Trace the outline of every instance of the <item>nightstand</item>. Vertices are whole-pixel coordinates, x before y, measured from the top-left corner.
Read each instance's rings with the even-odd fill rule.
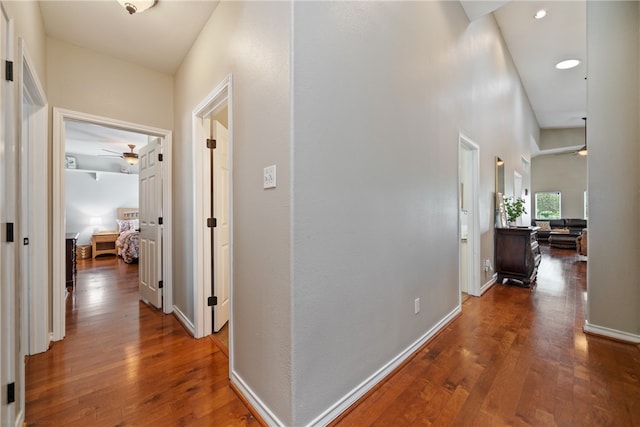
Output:
[[[92,250],[93,258],[95,258],[99,255],[110,254],[117,255],[116,242],[119,234],[114,231],[105,231],[103,232],[98,232],[93,234],[92,239]]]

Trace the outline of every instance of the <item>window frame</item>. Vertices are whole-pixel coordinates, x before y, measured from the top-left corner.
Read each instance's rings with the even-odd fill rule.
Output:
[[[535,205],[534,212],[535,219],[550,219],[548,220],[557,219],[562,219],[562,196],[560,191],[539,191],[534,194],[534,201]],[[547,217],[539,215],[538,204],[538,196],[544,194],[552,194],[557,195],[558,201],[558,217]]]

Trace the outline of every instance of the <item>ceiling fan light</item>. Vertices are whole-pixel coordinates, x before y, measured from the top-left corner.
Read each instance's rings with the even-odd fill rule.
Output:
[[[577,151],[577,155],[578,154],[582,156],[586,156],[588,153],[587,147],[585,146],[584,146],[579,150]]]
[[[123,157],[126,163],[127,163],[130,165],[134,165],[138,163],[138,155],[134,153],[125,153],[124,152]]]
[[[541,19],[547,16],[547,12],[545,9],[541,9],[537,11],[534,16],[535,19]]]
[[[125,8],[129,14],[133,15],[133,14],[142,12],[154,6],[157,2],[157,0],[117,0],[120,5]]]
[[[556,68],[562,70],[570,69],[575,67],[579,65],[580,64],[580,60],[576,59],[569,59],[558,62],[555,66]]]

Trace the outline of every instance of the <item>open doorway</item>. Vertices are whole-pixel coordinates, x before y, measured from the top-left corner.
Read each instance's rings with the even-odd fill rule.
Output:
[[[123,175],[135,175],[130,173],[131,163],[124,167],[118,161],[128,158],[123,154],[127,152],[135,153],[135,149],[117,151],[110,148],[99,147],[98,151],[104,153],[104,157],[114,156],[114,167],[119,167],[121,171],[105,171],[96,166],[90,167],[90,159],[84,159],[87,169],[83,169],[78,157],[67,153],[67,133],[78,123],[84,124],[83,129],[103,127],[113,132],[125,132],[143,135],[145,141],[160,141],[163,151],[168,154],[153,158],[163,163],[158,173],[161,180],[155,180],[160,196],[154,196],[156,204],[160,206],[161,211],[160,215],[153,213],[154,221],[163,224],[157,229],[158,235],[152,241],[162,246],[157,252],[159,259],[154,261],[151,267],[160,270],[160,280],[153,284],[162,295],[160,307],[166,313],[171,313],[173,306],[172,300],[171,265],[169,258],[171,251],[171,163],[171,132],[164,130],[112,119],[54,108],[53,161],[53,294],[53,340],[61,340],[65,334],[65,301],[67,297],[67,267],[66,256],[67,240],[65,223],[67,219],[66,202],[66,173],[81,173],[84,179],[98,181],[116,177],[117,180],[130,179]],[[97,214],[93,216],[82,213],[80,217],[80,228],[87,229],[84,236],[93,235],[100,230],[103,221],[113,222],[113,228],[116,229],[116,220],[108,215],[104,218]],[[139,159],[140,171],[147,165],[143,152],[149,144],[140,150]],[[102,242],[111,246],[114,235]],[[144,191],[144,184],[140,188],[140,194]],[[141,226],[144,231],[144,221],[141,219]],[[77,172],[67,172],[70,168]],[[112,228],[108,223],[105,228]],[[95,247],[92,241],[92,252]],[[139,268],[145,269],[142,263]],[[144,252],[142,244],[140,252]],[[145,216],[141,213],[140,218]],[[125,167],[127,172],[123,173]]]
[[[479,202],[478,193],[479,171],[479,147],[464,135],[459,135],[459,252],[459,269],[460,299],[461,303],[468,295],[481,296],[479,273],[480,269],[479,236]]]
[[[232,79],[229,74],[194,110],[193,117],[194,140],[193,144],[194,174],[196,187],[194,205],[195,216],[194,241],[195,301],[196,313],[193,333],[196,338],[204,337],[215,332],[221,333],[222,342],[232,354],[233,342],[231,333],[233,324],[231,299],[233,279],[233,220],[233,174]]]

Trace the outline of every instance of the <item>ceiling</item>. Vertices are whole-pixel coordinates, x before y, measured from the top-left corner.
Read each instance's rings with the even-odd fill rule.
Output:
[[[496,10],[494,14],[510,52],[541,128],[566,128],[585,127],[582,118],[586,116],[586,1],[512,1]],[[557,70],[554,65],[563,59],[578,58],[581,62],[577,67],[567,70]],[[545,9],[548,13],[545,18],[537,20],[533,16],[539,9]]]
[[[115,0],[87,1],[62,1],[48,0],[39,2],[46,33],[50,37],[130,62],[164,73],[173,75],[218,4],[218,0],[159,0],[156,6],[142,13],[131,15]],[[130,151],[128,144],[136,144],[135,153],[147,142],[147,136],[97,125],[79,122],[67,122],[65,130],[66,136],[65,151],[72,154],[101,155],[109,154],[106,150],[118,152]]]
[[[524,87],[541,128],[584,127],[582,117],[586,116],[586,4],[585,0],[559,1],[491,1],[461,0],[460,2],[471,20],[493,12],[521,78]],[[218,0],[159,0],[155,7],[142,13],[130,15],[114,0],[90,1],[49,1],[39,2],[45,27],[48,36],[169,74],[174,74],[207,20],[218,4]],[[579,58],[582,64],[572,70],[557,70],[554,66],[560,59]],[[539,8],[545,8],[549,15],[540,21],[532,18]],[[124,135],[120,133],[109,137],[127,149]],[[73,128],[68,135],[75,140],[80,140],[83,132],[73,135]],[[532,155],[538,154],[537,147],[532,147]],[[93,141],[102,140],[97,135],[92,135]]]
[[[211,14],[218,4],[218,0],[159,0],[157,4],[149,10],[131,15],[115,0],[87,1],[66,1],[48,0],[39,2],[46,33],[50,37],[147,67],[170,75],[174,74]]]

